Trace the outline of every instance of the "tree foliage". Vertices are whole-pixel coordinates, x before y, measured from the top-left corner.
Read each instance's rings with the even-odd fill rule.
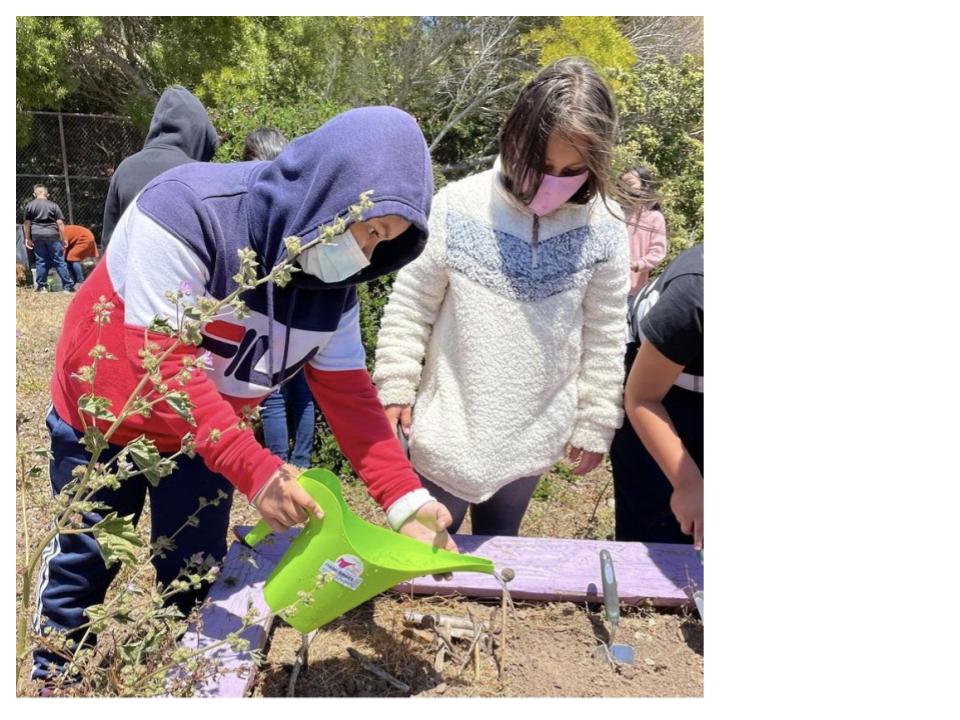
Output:
[[[618,147],[618,167],[637,164],[649,166],[656,177],[671,240],[670,257],[691,244],[703,241],[703,71],[701,60],[686,54],[678,64],[662,58],[620,74],[621,88],[617,95],[621,132],[621,143]]]
[[[528,32],[523,39],[524,46],[538,48],[539,67],[544,67],[567,56],[579,56],[591,61],[616,91],[620,83],[619,74],[611,71],[627,71],[637,62],[637,54],[612,17],[586,16],[560,17],[558,24]]]

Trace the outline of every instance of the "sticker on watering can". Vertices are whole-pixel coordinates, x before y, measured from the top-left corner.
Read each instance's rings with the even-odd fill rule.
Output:
[[[325,560],[321,568],[322,573],[331,573],[334,580],[340,584],[355,591],[362,581],[361,576],[364,570],[364,566],[361,560],[357,557],[353,555],[341,555],[335,562],[330,560]]]

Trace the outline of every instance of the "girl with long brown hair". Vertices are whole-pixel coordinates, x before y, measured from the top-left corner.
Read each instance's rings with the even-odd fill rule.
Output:
[[[586,61],[566,57],[543,70],[523,88],[500,133],[500,155],[493,168],[447,185],[435,196],[427,246],[419,258],[399,272],[380,327],[374,379],[389,419],[409,442],[412,463],[430,492],[451,510],[455,532],[470,506],[474,534],[515,535],[540,476],[565,455],[579,476],[599,466],[622,419],[624,312],[630,279],[626,225],[607,207],[607,198],[616,193],[610,168],[617,127],[616,107],[610,89]]]

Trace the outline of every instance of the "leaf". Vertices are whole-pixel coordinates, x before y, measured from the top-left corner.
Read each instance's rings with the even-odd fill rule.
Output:
[[[186,393],[181,391],[169,392],[164,398],[167,403],[177,414],[181,418],[190,424],[196,427],[196,421],[192,413],[193,404]]]
[[[141,435],[127,445],[126,449],[139,469],[143,470],[156,464],[160,460],[160,455],[153,441]]]
[[[200,330],[200,323],[193,321],[185,321],[180,332],[180,340],[186,344],[198,346],[202,343],[202,336]]]
[[[147,327],[149,331],[154,332],[168,336],[175,336],[177,332],[176,328],[171,324],[168,318],[159,316],[155,316]]]
[[[81,442],[86,450],[92,455],[99,451],[101,451],[107,447],[107,442],[103,433],[94,426],[89,426],[84,433]]]
[[[141,436],[130,443],[126,448],[134,462],[151,484],[156,487],[161,479],[171,474],[177,465],[168,458],[162,458],[153,441]]]
[[[105,564],[109,567],[118,562],[129,565],[134,565],[138,563],[136,549],[143,546],[143,541],[136,533],[133,523],[133,514],[119,518],[116,512],[111,512],[92,527],[92,533],[96,539]]]
[[[136,665],[139,661],[142,650],[142,645],[140,641],[126,643],[121,645],[119,651],[121,657],[126,665]]]
[[[196,454],[196,443],[195,436],[191,433],[186,433],[181,440],[181,449],[189,458],[194,458]]]
[[[176,605],[170,604],[154,610],[151,613],[153,618],[159,620],[177,620],[184,619],[185,615],[178,609]]]
[[[91,622],[90,630],[94,634],[100,634],[106,627],[106,622],[111,615],[104,604],[97,604],[88,607],[84,610],[84,614],[88,617]]]
[[[72,374],[72,377],[84,383],[91,384],[94,379],[94,370],[92,366],[82,366],[77,372]]]
[[[94,418],[112,422],[117,419],[110,410],[110,400],[105,397],[88,394],[82,394],[78,401],[78,407],[82,413],[88,414]]]

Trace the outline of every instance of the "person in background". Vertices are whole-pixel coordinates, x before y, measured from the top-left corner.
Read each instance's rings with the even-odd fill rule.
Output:
[[[157,103],[143,149],[123,160],[111,178],[106,198],[101,235],[101,242],[105,252],[119,218],[139,192],[153,179],[168,169],[196,161],[206,162],[212,158],[219,144],[218,136],[202,103],[184,87],[177,85],[166,89]]]
[[[314,401],[304,372],[302,369],[261,402],[261,415],[264,444],[274,454],[297,467],[305,468],[310,466],[316,415]],[[278,130],[271,128],[260,128],[248,134],[245,139],[242,159],[246,161],[268,161],[274,159],[288,142],[287,138]],[[294,429],[294,442],[291,450],[288,415]]]
[[[692,544],[699,550],[703,548],[703,381],[704,371],[703,348],[704,316],[703,274],[703,244],[698,244],[677,256],[659,276],[643,287],[631,303],[629,314],[628,375],[624,396],[624,408],[629,419],[617,432],[610,451],[615,493],[616,540]]]
[[[272,160],[279,154],[289,141],[280,131],[274,128],[262,127],[249,133],[245,138],[242,159],[246,161],[267,161]]]
[[[76,285],[80,284],[84,281],[83,259],[98,257],[98,250],[93,233],[88,228],[78,225],[66,225],[63,230],[66,241],[66,263]]]
[[[630,297],[634,296],[637,292],[648,280],[650,271],[662,262],[666,255],[667,248],[666,225],[660,206],[653,193],[653,179],[649,169],[642,167],[630,167],[622,173],[621,180],[625,193],[634,200],[633,205],[622,208],[628,216],[631,280]]]
[[[66,243],[64,232],[64,217],[61,208],[49,199],[47,187],[40,184],[34,186],[34,199],[25,207],[23,224],[24,240],[26,248],[34,251],[36,258],[36,292],[47,292],[47,280],[50,269],[55,269],[61,280],[65,292],[75,292],[74,284],[64,258]]]
[[[428,245],[420,257],[398,273],[379,330],[374,378],[389,421],[408,438],[412,463],[426,488],[450,508],[455,532],[469,509],[474,535],[516,535],[540,476],[566,455],[576,475],[584,475],[599,465],[622,419],[623,319],[629,284],[627,232],[623,219],[608,209],[606,198],[619,195],[612,174],[612,152],[617,130],[616,106],[610,89],[586,61],[568,57],[544,69],[523,87],[500,133],[500,155],[494,168],[446,185],[436,196]]]

